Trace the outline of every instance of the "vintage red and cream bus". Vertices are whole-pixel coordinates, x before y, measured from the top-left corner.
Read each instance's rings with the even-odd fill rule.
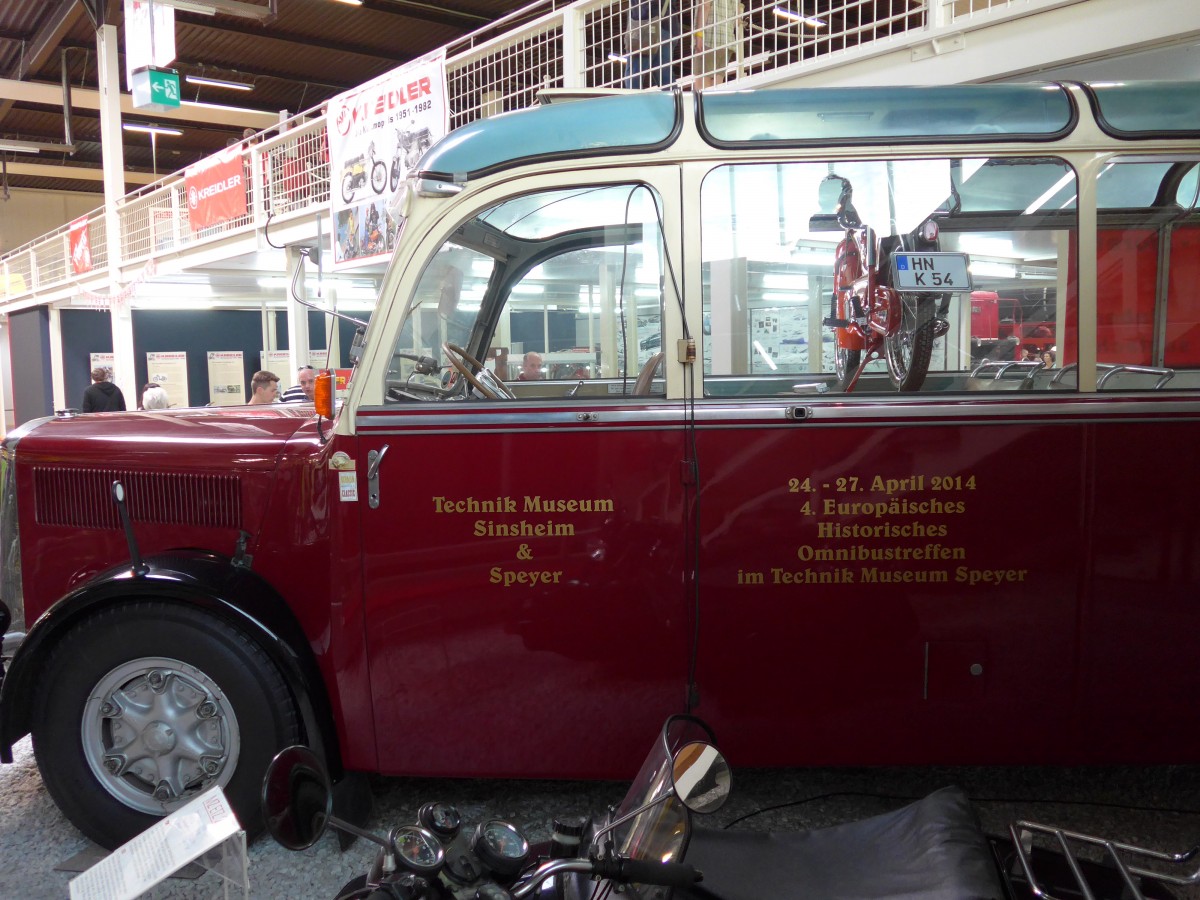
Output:
[[[276,749],[299,740],[316,747],[335,771],[438,776],[624,777],[637,766],[643,738],[669,713],[690,707],[714,725],[734,765],[1200,762],[1200,730],[1185,712],[1200,691],[1200,470],[1188,460],[1200,439],[1200,85],[1190,84],[1015,84],[979,86],[640,93],[561,101],[465,126],[427,152],[396,210],[402,229],[344,401],[336,411],[305,406],[57,416],[21,425],[4,443],[3,600],[14,618],[0,703],[0,756],[30,732],[45,784],[72,821],[93,839],[113,845],[215,781],[252,824],[261,774]]]

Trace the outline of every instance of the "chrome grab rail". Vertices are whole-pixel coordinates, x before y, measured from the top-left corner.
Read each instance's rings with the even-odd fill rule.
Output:
[[[1185,886],[1200,883],[1200,868],[1188,875],[1175,875],[1130,864],[1118,854],[1123,853],[1133,856],[1173,864],[1183,864],[1200,853],[1200,845],[1181,853],[1167,853],[1060,828],[1021,820],[1010,825],[1009,832],[1023,873],[1033,895],[1044,900],[1060,900],[1045,889],[1036,879],[1031,858],[1033,833],[1039,833],[1048,836],[1057,844],[1069,867],[1084,900],[1095,900],[1095,895],[1071,848],[1071,842],[1102,848],[1108,860],[1119,874],[1133,900],[1146,900],[1134,876],[1151,879],[1166,884]]]

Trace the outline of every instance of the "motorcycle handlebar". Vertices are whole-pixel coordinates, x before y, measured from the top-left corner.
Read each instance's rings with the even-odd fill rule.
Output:
[[[657,862],[617,858],[594,861],[593,870],[596,875],[621,882],[646,884],[670,887],[687,887],[702,880],[702,873],[693,866],[683,863]]]
[[[592,874],[615,881],[684,888],[701,881],[702,873],[693,866],[680,863],[662,863],[621,858],[597,860],[576,858],[552,860],[542,865],[517,888],[512,891],[513,898],[520,900],[528,896],[550,876],[563,872],[572,871]]]

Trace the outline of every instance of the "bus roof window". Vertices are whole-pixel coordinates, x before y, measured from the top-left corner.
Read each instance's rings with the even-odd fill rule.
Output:
[[[1134,83],[1114,82],[1094,83],[1086,85],[1096,105],[1098,122],[1106,132],[1116,137],[1149,138],[1157,135],[1184,136],[1200,136],[1200,84],[1194,81],[1161,81]]]
[[[562,102],[482,119],[458,129],[434,147],[423,159],[423,172],[434,177],[442,176],[459,182],[537,159],[554,159],[648,150],[667,146],[679,132],[680,116],[677,99],[668,92],[647,92],[598,98],[588,103]]]
[[[956,85],[952,86],[782,89],[749,93],[717,92],[700,94],[702,133],[715,146],[775,143],[857,144],[905,140],[941,143],[956,138],[982,142],[1023,138],[1048,139],[1070,132],[1077,117],[1071,100],[1063,86],[1049,84]]]

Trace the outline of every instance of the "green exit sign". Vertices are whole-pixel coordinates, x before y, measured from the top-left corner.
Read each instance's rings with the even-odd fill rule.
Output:
[[[131,90],[134,108],[155,111],[168,111],[180,108],[180,82],[178,74],[175,70],[150,66],[136,68],[132,73]]]

